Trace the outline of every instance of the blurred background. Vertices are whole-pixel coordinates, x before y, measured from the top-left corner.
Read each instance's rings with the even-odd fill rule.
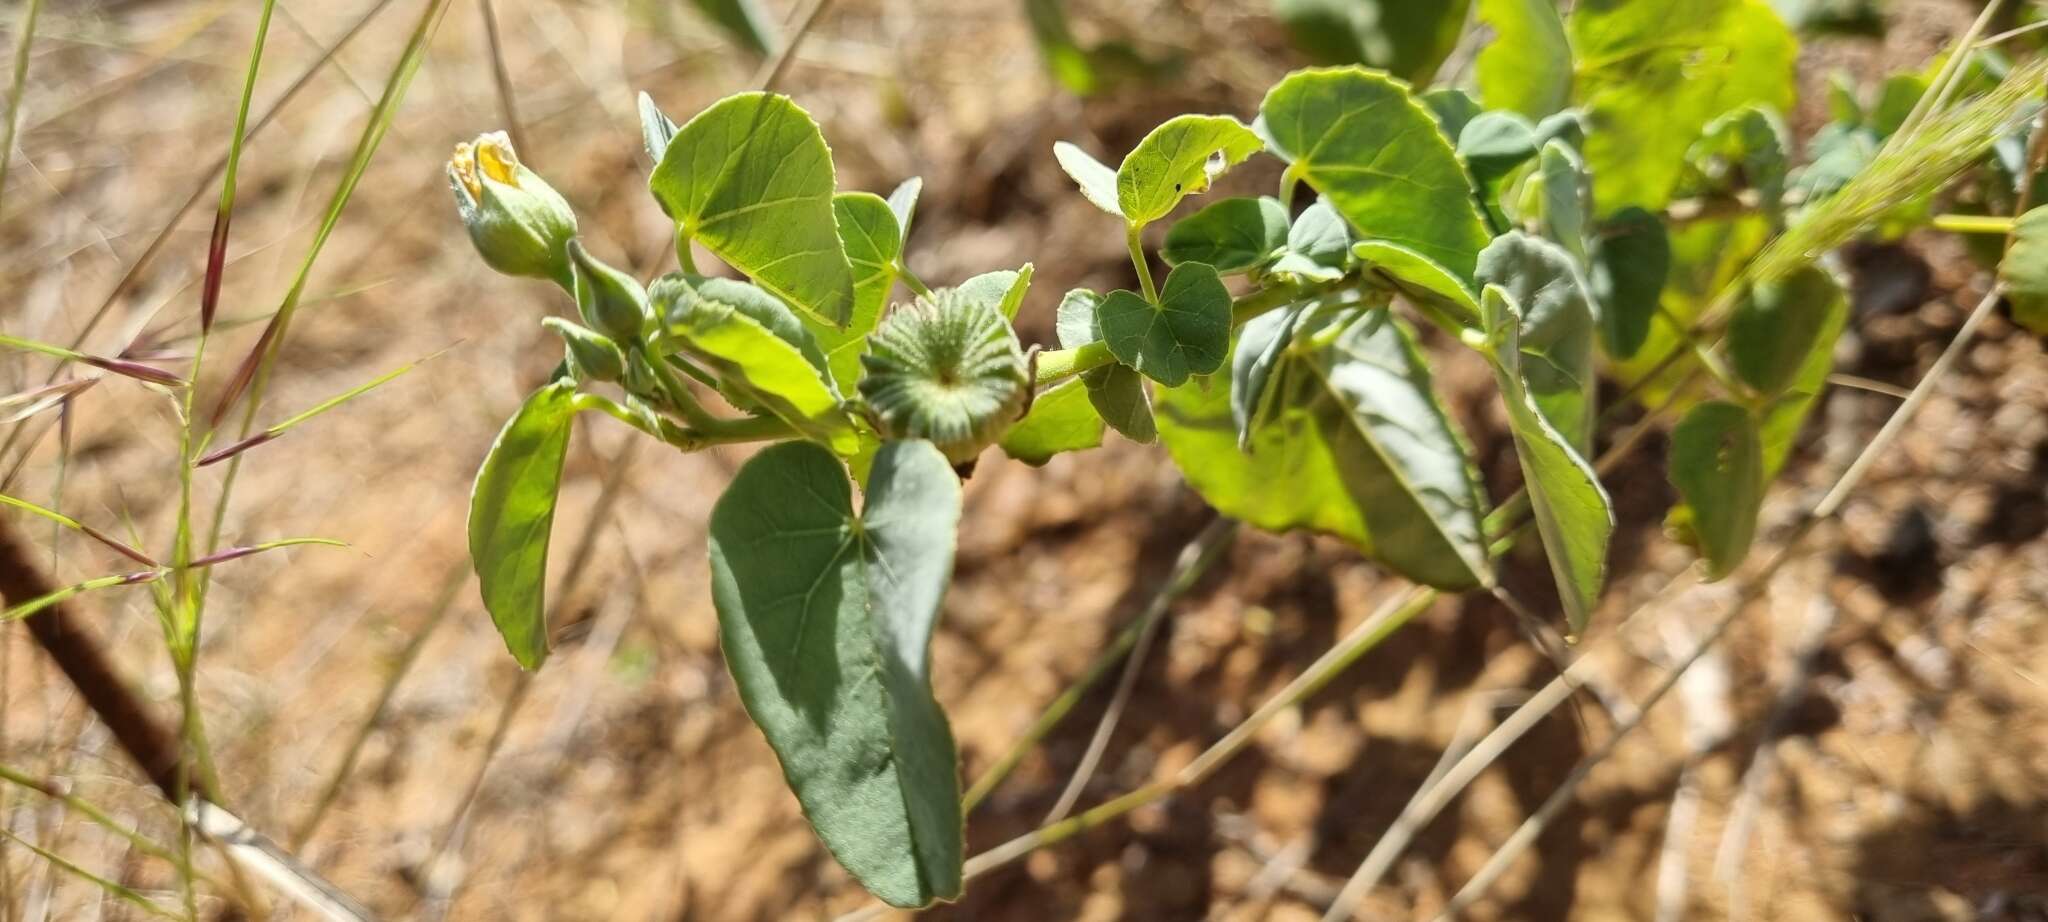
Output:
[[[276,421],[387,370],[447,349],[417,371],[248,455],[225,524],[229,542],[315,534],[349,543],[256,556],[217,572],[200,661],[201,699],[224,788],[236,812],[385,918],[705,920],[825,918],[866,899],[816,842],[724,671],[707,589],[704,531],[711,504],[746,449],[679,456],[599,417],[580,422],[568,464],[550,577],[556,657],[525,682],[478,604],[462,534],[469,484],[496,428],[561,354],[538,320],[573,308],[553,287],[495,276],[476,258],[455,216],[442,167],[455,142],[510,125],[521,157],[574,203],[593,250],[648,277],[673,267],[669,225],[648,196],[634,97],[644,89],[676,120],[754,82],[762,59],[680,0],[453,0],[397,118],[317,264],[260,422]],[[2040,341],[1998,318],[1843,512],[1665,706],[1616,753],[1473,919],[1784,918],[2048,920],[2048,375]],[[1032,261],[1038,273],[1019,320],[1027,341],[1048,342],[1060,292],[1131,284],[1116,224],[1077,195],[1049,153],[1064,138],[1112,162],[1157,123],[1181,111],[1252,115],[1266,87],[1306,58],[1263,0],[1073,0],[1065,5],[1011,0],[836,0],[825,8],[780,82],[824,127],[844,188],[879,192],[924,177],[909,261],[933,285]],[[1448,600],[1376,649],[1200,787],[974,880],[962,902],[924,914],[947,919],[1315,919],[1451,744],[1483,729],[1555,674],[1496,602]],[[259,4],[224,0],[50,0],[33,39],[0,226],[0,327],[95,352],[190,352],[213,204]],[[1033,470],[991,452],[968,484],[957,576],[934,649],[934,675],[971,779],[983,772],[1148,601],[1209,514],[1158,450],[1112,440]],[[1402,585],[1334,540],[1246,533],[1168,617],[1082,807],[1172,775]],[[240,357],[284,296],[386,77],[426,5],[419,0],[280,2],[255,95],[213,356]],[[1609,481],[1621,519],[1604,619],[1655,604],[1602,652],[1589,696],[1546,720],[1425,830],[1364,908],[1381,918],[1427,917],[1539,803],[1734,592],[1684,581],[1652,600],[1691,556],[1660,535],[1672,493],[1656,443]],[[175,509],[178,419],[160,395],[114,378],[25,426],[10,492],[168,548]],[[163,841],[176,821],[18,624],[0,628],[0,763],[70,788]],[[1918,238],[1851,251],[1858,303],[1837,369],[1881,385],[1914,384],[1987,284],[1949,240]],[[1839,72],[1863,87],[1924,62],[1969,25],[1977,7],[1957,0],[1893,0],[1882,36],[1807,39],[1794,137],[1824,122],[1826,78]],[[1103,682],[968,822],[970,854],[1034,828],[1053,805],[1111,695]],[[1817,495],[1897,404],[1882,390],[1834,388],[1766,509],[1762,543]],[[9,791],[0,820],[13,832],[143,893],[169,893],[167,867],[45,801]],[[115,590],[73,604],[140,696],[172,716],[178,688],[147,598]],[[135,914],[21,847],[0,844],[0,920],[107,919]],[[1499,498],[1518,475],[1481,366],[1441,349],[1439,367]],[[17,516],[56,582],[109,573],[117,562],[96,545]],[[1540,556],[1511,559],[1508,583],[1554,612]],[[42,383],[52,363],[11,354],[0,365],[9,393]],[[1264,157],[1229,175],[1226,191],[1270,189],[1278,166]],[[1735,815],[1748,824],[1732,867],[1715,856]],[[208,362],[202,406],[234,369]],[[778,23],[808,3],[764,0]],[[0,25],[17,37],[20,0]]]

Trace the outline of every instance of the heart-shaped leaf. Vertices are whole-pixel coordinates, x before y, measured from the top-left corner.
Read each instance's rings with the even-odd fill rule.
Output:
[[[695,241],[787,302],[835,326],[847,324],[855,302],[853,276],[834,217],[834,170],[829,150],[815,122],[786,96],[747,92],[724,99],[690,119],[671,140],[650,179],[650,191],[676,224],[683,245]]]
[[[1156,127],[1124,158],[1116,174],[1118,208],[1131,225],[1142,225],[1166,216],[1185,196],[1205,191],[1215,177],[1262,148],[1261,139],[1243,124],[1228,116],[1180,115]]]
[[[1272,152],[1289,162],[1288,175],[1308,183],[1330,201],[1362,238],[1386,240],[1420,252],[1464,279],[1470,279],[1478,254],[1489,236],[1476,206],[1465,170],[1432,114],[1399,81],[1361,68],[1300,70],[1281,81],[1266,95],[1257,127]]]
[[[1290,228],[1287,211],[1276,198],[1269,197],[1251,198],[1235,197],[1216,201],[1174,224],[1167,234],[1161,254],[1170,266],[1192,261],[1209,264],[1225,275],[1245,272],[1262,266],[1286,244]]]
[[[829,452],[806,442],[787,442],[764,450],[744,465],[713,509],[709,532],[712,590],[725,657],[748,713],[768,739],[807,818],[835,857],[873,894],[893,906],[913,908],[958,895],[962,884],[962,821],[955,741],[929,683],[929,645],[952,568],[960,500],[959,480],[942,454],[927,442],[888,442],[877,452],[858,515],[842,465]]]
[[[547,384],[528,397],[500,432],[486,456],[473,485],[467,530],[471,561],[477,573],[485,607],[514,657],[525,670],[538,669],[547,654],[544,587],[552,522],[574,413],[575,382],[564,379]]]
[[[1793,448],[1797,435],[1812,407],[1824,389],[1833,367],[1835,345],[1847,323],[1849,304],[1847,293],[1837,284],[1830,289],[1817,289],[1812,292],[1823,297],[1807,301],[1804,308],[1820,315],[1819,329],[1790,384],[1764,408],[1760,425],[1765,483],[1777,476]]]
[[[1583,632],[1604,584],[1607,548],[1614,524],[1611,501],[1592,468],[1568,440],[1546,418],[1531,395],[1523,374],[1520,332],[1524,324],[1519,307],[1505,288],[1489,284],[1482,292],[1482,310],[1492,351],[1496,380],[1508,412],[1511,431],[1529,499],[1572,634]]]
[[[1084,372],[1080,377],[1090,403],[1098,416],[1125,437],[1142,444],[1149,444],[1158,438],[1150,400],[1146,392],[1142,375],[1121,363]],[[1077,289],[1067,293],[1058,309],[1057,332],[1062,349],[1074,349],[1099,340],[1100,336],[1096,321],[1096,309],[1102,297],[1087,289]]]
[[[1670,453],[1670,479],[1684,501],[1690,528],[1708,562],[1709,580],[1717,580],[1729,574],[1744,560],[1753,539],[1765,487],[1760,438],[1755,418],[1744,407],[1720,400],[1695,405],[1672,431]]]
[[[1192,374],[1209,374],[1221,366],[1229,346],[1232,298],[1214,268],[1202,263],[1184,263],[1173,268],[1160,289],[1157,306],[1132,291],[1113,291],[1097,305],[1097,323],[1104,340],[1120,362],[1167,386],[1178,386]]]

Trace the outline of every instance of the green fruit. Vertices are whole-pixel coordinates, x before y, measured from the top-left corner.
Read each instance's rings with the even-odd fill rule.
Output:
[[[955,466],[969,463],[1017,420],[1031,388],[1024,355],[1013,329],[994,304],[950,289],[940,289],[892,312],[871,335],[862,362],[865,373],[858,386],[885,437],[893,439],[925,439],[934,443]]]

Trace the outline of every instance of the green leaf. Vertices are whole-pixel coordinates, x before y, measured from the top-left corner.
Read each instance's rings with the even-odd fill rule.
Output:
[[[962,820],[955,745],[945,716],[929,687],[929,646],[952,569],[960,501],[959,478],[929,442],[885,443],[875,458],[862,511],[856,515],[844,469],[829,452],[805,442],[788,442],[765,449],[744,465],[713,509],[709,533],[713,599],[718,613],[722,649],[748,712],[772,746],[806,817],[837,860],[878,899],[909,909],[956,896],[962,887]]]
[[[1543,231],[1548,238],[1562,246],[1582,266],[1588,263],[1587,231],[1592,191],[1584,163],[1576,151],[1562,141],[1553,139],[1545,143],[1539,155],[1539,170],[1543,178]]]
[[[1754,285],[1737,304],[1729,317],[1726,344],[1731,366],[1739,378],[1763,396],[1774,396],[1793,384],[1810,354],[1817,348],[1833,349],[1833,342],[1820,343],[1820,337],[1828,323],[1830,302],[1843,296],[1841,288],[1825,270],[1810,264],[1782,280]]]
[[[1231,413],[1238,430],[1238,445],[1241,450],[1250,450],[1254,432],[1270,415],[1275,403],[1267,386],[1294,339],[1298,324],[1318,305],[1313,302],[1295,304],[1254,317],[1241,326],[1231,365]]]
[[[1764,0],[1587,0],[1576,5],[1567,25],[1576,59],[1575,94],[1592,127],[1583,152],[1597,183],[1596,212],[1604,216],[1630,204],[1659,211],[1668,201],[1685,165],[1685,154],[1711,120],[1739,106],[1756,102],[1784,111],[1792,104],[1796,41]]]
[[[574,413],[575,382],[558,379],[530,395],[500,432],[482,463],[472,490],[468,527],[470,558],[478,576],[484,604],[512,654],[524,669],[538,669],[547,654],[544,584],[551,529]]]
[[[1105,422],[1091,404],[1086,387],[1080,378],[1068,380],[1038,394],[1026,416],[1005,434],[1000,443],[1004,452],[1013,458],[1035,466],[1042,465],[1059,453],[1095,448],[1102,443]]]
[[[1810,303],[1807,308],[1823,315],[1819,330],[1792,383],[1783,393],[1764,408],[1760,425],[1765,483],[1773,480],[1781,470],[1796,440],[1797,435],[1812,407],[1826,386],[1827,379],[1833,368],[1834,347],[1847,323],[1849,303],[1846,293],[1837,285],[1828,298],[1818,303]]]
[[[1670,270],[1671,246],[1662,221],[1650,212],[1632,206],[1616,212],[1596,233],[1588,270],[1593,301],[1599,305],[1601,344],[1611,359],[1626,359],[1635,356],[1646,340]]]
[[[1330,444],[1376,542],[1376,554],[1396,570],[1420,582],[1446,588],[1492,584],[1489,556],[1481,525],[1484,509],[1468,445],[1436,398],[1425,357],[1409,332],[1384,311],[1375,311],[1352,323],[1311,367],[1320,376],[1342,415]]]
[[[1549,423],[1528,389],[1521,365],[1520,310],[1509,293],[1497,285],[1487,285],[1482,293],[1482,310],[1493,352],[1496,380],[1508,412],[1510,427],[1532,509],[1572,634],[1583,632],[1604,584],[1607,548],[1614,524],[1611,501],[1591,467],[1565,436]]]
[[[717,375],[723,389],[741,406],[759,406],[810,438],[826,445],[842,457],[852,456],[859,448],[857,434],[841,403],[827,364],[813,343],[808,350],[802,344],[811,335],[799,325],[791,325],[801,338],[794,343],[779,331],[771,313],[763,313],[742,300],[713,300],[709,281],[699,289],[699,296],[669,317],[668,331],[677,341],[678,350]]]
[[[1479,257],[1479,277],[1484,284],[1499,286],[1515,305],[1523,323],[1518,331],[1521,373],[1530,393],[1545,417],[1582,456],[1589,453],[1595,420],[1593,409],[1596,382],[1593,370],[1595,322],[1586,294],[1588,286],[1571,256],[1554,243],[1516,231],[1498,237]]]
[[[1572,84],[1572,51],[1555,0],[1478,0],[1477,21],[1493,29],[1493,39],[1478,52],[1475,67],[1480,95],[1490,108],[1515,111],[1531,119],[1544,118],[1568,106]]]
[[[653,195],[676,224],[683,241],[694,240],[780,298],[835,326],[847,324],[854,310],[853,274],[837,230],[833,205],[835,180],[830,152],[815,122],[786,96],[747,92],[716,103],[685,124],[668,146],[649,183]]]
[[[1190,262],[1206,263],[1225,275],[1245,272],[1262,266],[1287,243],[1289,221],[1286,209],[1277,199],[1270,197],[1249,198],[1235,197],[1218,200],[1175,223],[1166,236],[1161,255],[1170,266]]]
[[[1297,47],[1323,64],[1363,64],[1386,70],[1417,85],[1428,83],[1455,46],[1466,17],[1468,0],[1273,0],[1274,14],[1288,29]]]
[[[868,192],[835,194],[833,205],[838,232],[854,274],[854,309],[843,327],[808,319],[806,324],[828,359],[833,380],[841,393],[851,393],[860,375],[859,357],[867,337],[879,322],[898,277],[902,232],[890,203]]]
[[[1444,135],[1455,142],[1467,124],[1482,112],[1482,106],[1469,94],[1456,88],[1440,87],[1427,90],[1421,94],[1422,101],[1436,117]]]
[[[1268,408],[1254,426],[1248,452],[1239,450],[1230,381],[1221,375],[1162,392],[1159,419],[1162,440],[1191,485],[1219,511],[1270,530],[1309,529],[1342,537],[1409,578],[1447,589],[1463,589],[1488,580],[1479,528],[1481,505],[1464,440],[1433,395],[1425,362],[1408,332],[1383,310],[1315,313],[1320,348],[1282,354],[1265,385]]]
[[[1112,292],[1097,305],[1097,324],[1111,352],[1122,363],[1169,387],[1181,385],[1191,374],[1208,374],[1220,367],[1228,351],[1232,306],[1231,296],[1214,268],[1202,263],[1184,263],[1173,268],[1160,288],[1158,305],[1150,304],[1140,295],[1122,290]]]
[[[1318,200],[1297,216],[1288,234],[1285,251],[1272,267],[1272,271],[1291,273],[1310,280],[1331,281],[1342,277],[1350,256],[1351,238],[1343,218],[1324,200]]]
[[[1119,203],[1118,173],[1075,145],[1064,141],[1054,143],[1055,159],[1061,167],[1076,183],[1086,199],[1108,213],[1120,217],[1124,216]]]
[[[1087,371],[1081,377],[1089,401],[1098,416],[1125,437],[1147,445],[1157,439],[1157,432],[1143,376],[1122,363]],[[1072,350],[1101,339],[1096,320],[1096,309],[1102,297],[1087,288],[1067,292],[1058,308],[1056,331],[1062,348]]]
[[[642,126],[644,146],[654,163],[660,162],[670,142],[680,128],[660,110],[649,94],[643,91],[638,94],[637,103]]]
[[[1358,68],[1299,70],[1276,85],[1264,99],[1257,128],[1275,154],[1289,162],[1288,175],[1315,187],[1364,239],[1378,239],[1405,246],[1441,264],[1462,279],[1470,279],[1478,252],[1489,238],[1463,167],[1433,115],[1396,80]]]
[[[923,185],[922,177],[911,177],[897,186],[887,198],[887,203],[895,218],[899,229],[899,253],[906,245]]]
[[[1150,399],[1146,391],[1144,375],[1126,366],[1115,364],[1086,372],[1082,376],[1090,403],[1100,417],[1125,438],[1141,444],[1150,444],[1157,440],[1157,430]]]
[[[691,0],[693,5],[720,27],[730,34],[734,40],[756,55],[772,54],[781,43],[773,20],[756,0]]]
[[[2027,211],[2017,219],[2013,232],[2013,240],[1999,265],[1999,276],[2006,289],[2015,322],[2036,334],[2048,334],[2048,205]]]
[[[1708,564],[1709,580],[1717,580],[1731,573],[1745,558],[1754,536],[1765,485],[1759,432],[1756,420],[1746,408],[1721,400],[1694,405],[1671,433],[1670,478],[1689,511],[1684,516]]]
[[[1517,112],[1493,111],[1479,114],[1467,124],[1457,140],[1457,153],[1469,169],[1478,199],[1494,228],[1505,230],[1510,225],[1502,211],[1501,197],[1511,178],[1518,175],[1521,167],[1537,156],[1543,140],[1536,126]]]
[[[1745,189],[1755,190],[1763,211],[1776,221],[1782,212],[1790,167],[1788,132],[1777,113],[1752,104],[1718,116],[1703,129],[1702,137],[1687,150],[1687,168],[1680,179],[1680,193],[1688,196],[1733,195]]]
[[[1353,255],[1390,281],[1417,307],[1430,312],[1451,328],[1476,327],[1479,321],[1478,303],[1466,283],[1441,265],[1413,250],[1380,241],[1363,241],[1352,246]]]
[[[1235,119],[1227,116],[1180,115],[1154,128],[1123,160],[1116,174],[1117,199],[1120,211],[1131,225],[1142,225],[1166,216],[1185,196],[1205,191],[1217,176],[1262,149],[1261,138]]]
[[[977,301],[985,301],[995,306],[1006,320],[1014,320],[1028,289],[1034,271],[1032,264],[1027,263],[1018,270],[998,270],[980,274],[964,281],[956,288],[960,293]]]

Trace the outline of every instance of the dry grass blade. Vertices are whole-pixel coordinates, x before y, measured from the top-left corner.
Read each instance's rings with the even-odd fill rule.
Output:
[[[19,122],[20,105],[25,91],[25,83],[42,0],[28,0],[23,9],[20,25],[18,29],[12,69],[12,77],[6,107],[4,129],[0,129],[0,205],[4,205],[7,180],[14,149]]]
[[[1213,520],[1183,549],[1169,578],[1155,595],[1139,619],[1133,643],[1120,645],[1130,651],[1111,702],[1095,729],[1089,744],[1072,777],[1042,824],[1057,822],[1069,813],[1092,777],[1131,695],[1160,622],[1174,600],[1191,588],[1230,544],[1237,531],[1236,520],[1220,517]]]
[[[134,906],[154,916],[177,920],[182,918],[179,914],[167,909],[136,891],[94,874],[57,854],[23,838],[1,825],[0,835],[40,856],[62,871],[77,877],[98,888],[110,896]]]
[[[1,425],[20,421],[65,403],[97,383],[98,377],[69,379],[33,388],[0,398],[0,421]]]
[[[1842,244],[1900,203],[1931,194],[1971,166],[1999,139],[2015,130],[2029,114],[2025,103],[2040,96],[2044,79],[2048,79],[2048,60],[2035,60],[2013,68],[1994,90],[1928,117],[1914,134],[1884,151],[1836,193],[1811,208],[1805,217],[1768,245],[1749,266],[1745,277],[1751,281],[1774,281]]]

